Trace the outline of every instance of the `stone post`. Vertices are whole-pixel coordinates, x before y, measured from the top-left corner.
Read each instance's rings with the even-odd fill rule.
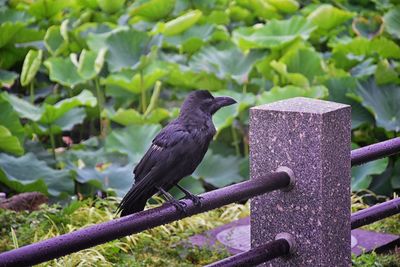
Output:
[[[274,171],[281,167],[288,167],[293,171],[295,178],[295,185],[293,189],[287,192],[277,191],[256,197],[251,202],[251,246],[255,247],[275,239],[276,235],[282,233],[289,233],[294,237],[296,245],[295,252],[290,256],[270,261],[263,266],[291,266],[295,267],[304,266],[316,267],[321,266],[338,267],[351,265],[350,195],[351,167],[350,153],[351,145],[351,106],[331,102],[298,97],[255,107],[250,110],[250,173],[251,179],[262,179],[263,175]]]

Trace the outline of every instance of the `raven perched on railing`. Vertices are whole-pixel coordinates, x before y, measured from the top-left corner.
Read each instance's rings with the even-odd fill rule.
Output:
[[[178,185],[178,182],[183,178],[192,174],[203,158],[216,131],[212,121],[212,115],[222,107],[234,104],[236,101],[229,97],[213,97],[207,90],[198,90],[189,94],[182,105],[179,117],[168,124],[154,139],[151,146],[136,167],[133,172],[135,176],[135,183],[123,199],[119,205],[118,210],[124,216],[143,210],[148,199],[158,192],[159,192],[180,211],[185,212],[184,204],[173,198],[167,191],[176,186],[185,193],[186,197],[192,200],[196,205],[200,205],[200,198]]]

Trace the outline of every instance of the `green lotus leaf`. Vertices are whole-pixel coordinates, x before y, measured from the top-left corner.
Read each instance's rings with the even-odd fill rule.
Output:
[[[264,92],[258,97],[257,102],[258,105],[270,103],[277,101],[295,97],[323,98],[328,95],[328,89],[324,86],[321,85],[317,86],[312,86],[309,88],[303,88],[289,85],[284,87],[274,87],[269,91]]]
[[[86,116],[86,113],[84,108],[77,107],[79,108],[74,108],[70,110],[65,113],[60,117],[54,121],[54,126],[60,129],[58,130],[52,131],[54,135],[55,134],[58,133],[62,131],[71,131],[75,125],[80,124],[82,124]]]
[[[211,13],[206,16],[203,17],[202,20],[205,21],[210,24],[221,25],[228,25],[230,22],[229,14],[227,14],[227,12],[223,10],[212,10]]]
[[[140,57],[150,52],[149,50],[148,44],[150,41],[150,37],[144,32],[140,32],[133,29],[120,29],[122,30],[115,31],[110,34],[105,41],[108,51],[106,58],[108,65],[109,71],[114,72],[119,71],[126,68],[135,68],[140,62]]]
[[[267,0],[267,2],[275,7],[278,11],[286,13],[292,13],[298,10],[299,8],[299,4],[297,1],[293,0]]]
[[[3,95],[12,106],[21,118],[27,118],[33,121],[37,121],[47,125],[51,124],[63,116],[69,111],[74,108],[80,106],[95,107],[97,104],[97,100],[90,91],[84,89],[81,93],[73,97],[64,99],[60,101],[53,105],[45,103],[42,106],[38,107],[35,106],[30,103],[11,94]]]
[[[146,91],[154,86],[155,82],[159,80],[168,74],[167,66],[161,62],[152,62],[149,66],[145,67],[142,72],[138,71],[128,70],[121,71],[117,73],[112,74],[101,80],[101,84],[112,85],[117,86],[133,93],[138,94],[142,92],[142,90]]]
[[[197,195],[203,193],[205,190],[201,181],[200,180],[190,176],[191,177],[186,177],[179,182],[179,185],[190,191],[192,193]],[[185,197],[185,194],[180,190],[176,187],[174,187],[169,191],[176,199],[180,199]]]
[[[116,152],[125,153],[129,158],[130,162],[137,164],[150,146],[151,142],[156,135],[161,129],[160,125],[149,124],[147,125],[132,125],[127,127],[123,129],[113,130],[107,137],[105,141],[105,148],[106,152]]]
[[[10,43],[24,26],[24,24],[20,22],[13,23],[11,22],[6,22],[1,24],[0,25],[0,48],[4,47],[5,46]]]
[[[268,1],[260,0],[250,0],[247,3],[243,0],[241,4],[253,12],[254,15],[259,18],[266,20],[273,19],[277,19],[281,18],[281,16],[278,11],[277,8]]]
[[[380,60],[376,66],[375,75],[376,84],[380,85],[385,84],[396,83],[398,84],[400,80],[399,75],[394,68],[388,61],[389,60]]]
[[[206,88],[209,90],[219,90],[226,87],[226,82],[217,78],[214,74],[203,71],[200,72],[194,71],[186,66],[176,64],[171,66],[170,72],[168,76],[167,83],[178,87],[182,87],[190,89],[202,89]]]
[[[41,117],[40,122],[44,124],[51,124],[55,121],[60,118],[73,108],[80,106],[95,107],[97,104],[97,100],[90,91],[84,89],[81,93],[73,97],[64,99],[60,101],[53,105],[50,105],[46,103],[43,106],[43,113]]]
[[[393,188],[398,189],[400,188],[400,159],[397,159],[394,165],[393,172],[393,174],[391,178],[391,184]]]
[[[139,16],[144,19],[148,21],[157,21],[164,18],[170,14],[173,10],[174,9],[176,0],[151,0],[147,1],[136,1],[133,6],[129,13],[132,16]]]
[[[242,159],[238,157],[234,156],[222,156],[217,154],[213,154],[211,150],[209,150],[204,157],[203,161],[200,164],[195,171],[192,176],[198,179],[202,179],[208,183],[216,187],[222,187],[245,180],[240,174],[240,170],[239,166]]]
[[[288,73],[287,68],[287,66],[283,63],[274,60],[270,62],[270,66],[281,76],[279,80],[281,85],[288,83],[295,86],[303,87],[308,88],[309,86],[309,82],[307,78],[303,75],[298,73]]]
[[[69,172],[65,170],[56,170],[51,168],[43,161],[38,160],[32,153],[28,153],[21,157],[15,157],[0,153],[0,182],[1,182],[10,188],[18,192],[36,191],[56,197],[64,193],[73,194],[74,186],[73,180]]]
[[[24,139],[25,131],[23,127],[20,122],[18,115],[14,110],[12,105],[7,101],[7,95],[6,93],[2,93],[1,95],[0,93],[0,124],[5,127],[10,131],[12,135],[17,137],[20,143],[23,143]]]
[[[321,76],[325,74],[323,67],[323,61],[319,53],[307,48],[302,48],[295,50],[291,50],[282,57],[280,61],[287,65],[287,71],[291,73],[299,73],[307,77],[310,83],[314,83],[313,82],[316,76]]]
[[[79,84],[85,82],[85,79],[78,74],[78,69],[71,60],[71,58],[52,57],[47,59],[43,64],[48,68],[49,72],[50,79],[55,82],[57,82],[65,86],[74,87]]]
[[[339,9],[328,4],[323,4],[313,11],[312,13],[308,15],[307,19],[320,29],[323,30],[330,30],[342,24],[351,18],[355,15],[354,13]]]
[[[81,183],[88,183],[98,185],[99,189],[107,190],[111,190],[115,191],[118,197],[123,197],[128,191],[134,183],[133,175],[132,171],[134,166],[130,164],[123,166],[113,163],[107,163],[105,169],[101,170],[98,168],[76,168],[77,180]]]
[[[193,70],[200,72],[202,71],[212,73],[222,80],[230,78],[241,84],[248,83],[248,73],[252,70],[254,63],[263,58],[266,53],[262,51],[251,51],[245,55],[234,45],[229,43],[218,46],[210,46],[204,47],[197,53],[192,56],[188,66]]]
[[[15,81],[18,77],[18,74],[14,72],[10,71],[2,70],[0,68],[0,87],[11,88]]]
[[[400,6],[396,6],[396,7],[390,9],[384,16],[384,22],[386,31],[392,35],[394,37],[398,39],[400,39]]]
[[[280,48],[298,38],[308,39],[310,35],[316,28],[313,24],[304,18],[298,16],[294,16],[287,20],[273,20],[261,27],[257,27],[239,28],[233,31],[233,41],[243,50],[258,48]]]
[[[42,59],[42,50],[30,50],[26,56],[23,65],[21,73],[20,81],[22,86],[26,86],[32,81],[40,67]]]
[[[12,41],[14,43],[19,47],[28,47],[32,46],[32,42],[40,42],[42,41],[44,37],[46,32],[44,30],[31,28],[26,28],[24,27],[15,35]],[[24,57],[26,53],[27,52],[24,52]]]
[[[197,51],[207,42],[211,39],[215,28],[215,26],[210,24],[206,24],[202,25],[195,25],[186,31],[178,35],[170,36],[164,38],[164,44],[169,47],[174,48],[179,48],[180,52],[193,53]]]
[[[332,50],[332,58],[334,61],[336,66],[340,68],[348,69],[352,67],[367,57],[372,57],[377,54],[385,59],[400,59],[400,47],[394,42],[384,37],[375,38],[369,41],[367,38],[358,37],[353,39],[348,42],[335,45]]]
[[[86,80],[88,80],[92,79],[99,74],[104,64],[105,57],[107,50],[103,48],[104,49],[100,49],[98,53],[94,51],[90,51],[83,49],[80,55],[78,65],[78,72],[81,77]]]
[[[217,131],[219,131],[232,125],[234,119],[238,117],[240,113],[246,110],[251,106],[255,105],[256,97],[251,93],[245,93],[245,94],[232,91],[222,90],[213,94],[216,96],[230,96],[238,102],[236,104],[220,109],[217,113],[213,115],[213,121]]]
[[[137,124],[154,124],[159,123],[165,119],[169,118],[170,114],[166,109],[161,108],[157,108],[151,111],[147,116],[140,114],[137,110],[133,109],[122,109],[122,108],[117,110],[117,112],[108,115],[111,120],[125,126]]]
[[[43,109],[41,107],[37,107],[29,102],[22,99],[12,94],[2,94],[3,98],[9,103],[18,115],[21,118],[25,118],[29,119],[33,121],[38,121],[41,117],[43,113]]]
[[[48,29],[44,38],[45,45],[48,51],[54,56],[56,56],[60,54],[65,51],[68,46],[68,42],[61,33],[61,27],[57,25],[54,25],[49,28]]]
[[[352,122],[352,129],[356,129],[363,124],[374,124],[374,119],[371,113],[364,107],[358,102],[347,96],[354,90],[356,86],[356,80],[352,77],[343,77],[339,78],[331,78],[324,83],[329,90],[329,95],[328,100],[340,103],[351,105],[352,111],[351,110]]]
[[[99,6],[101,9],[102,10],[110,14],[117,12],[119,10],[123,9],[124,3],[125,5],[125,0],[97,0],[97,2]]]
[[[382,86],[378,86],[372,78],[366,81],[358,82],[355,92],[359,98],[363,99],[362,100],[361,104],[372,112],[374,115],[377,125],[384,128],[388,131],[400,131],[400,88],[393,84]]]
[[[49,19],[57,15],[63,8],[67,6],[69,1],[47,0],[37,0],[30,4],[28,12],[32,15],[36,17],[38,19]]]
[[[376,160],[359,166],[352,167],[352,176],[351,185],[352,191],[358,191],[368,189],[371,183],[373,178],[372,175],[377,175],[383,173],[387,167],[388,163],[388,159],[387,158],[383,158],[383,159]]]
[[[22,155],[24,154],[24,150],[22,146],[17,137],[12,135],[10,131],[5,127],[2,125],[0,125],[0,151],[2,151],[16,155]]]
[[[32,23],[34,20],[34,18],[30,15],[28,13],[12,9],[1,9],[0,12],[0,24],[7,22],[17,23],[18,22],[23,23],[26,25]]]

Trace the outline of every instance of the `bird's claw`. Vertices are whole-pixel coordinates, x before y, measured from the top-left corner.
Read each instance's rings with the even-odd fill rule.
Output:
[[[187,204],[185,202],[177,200],[173,200],[168,202],[171,203],[176,209],[182,213],[187,214]]]
[[[194,195],[195,194],[191,194],[191,195],[186,196],[192,201],[194,205],[200,207],[202,206],[201,199],[203,199],[203,197]]]

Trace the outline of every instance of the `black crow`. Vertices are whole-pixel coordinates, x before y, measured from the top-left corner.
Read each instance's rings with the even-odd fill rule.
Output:
[[[158,192],[161,194],[179,210],[185,212],[184,206],[179,201],[174,199],[168,192],[173,186],[177,186],[180,190],[184,192],[187,198],[191,199],[196,205],[200,205],[200,198],[178,185],[178,182],[183,178],[192,174],[203,158],[216,131],[212,121],[212,115],[222,107],[234,104],[236,101],[229,97],[213,97],[207,90],[197,90],[189,94],[185,100],[181,108],[179,117],[172,121],[162,129],[158,135],[153,139],[152,144],[146,153],[134,169],[135,183],[119,204],[118,211],[124,216],[143,210],[148,199]]]

